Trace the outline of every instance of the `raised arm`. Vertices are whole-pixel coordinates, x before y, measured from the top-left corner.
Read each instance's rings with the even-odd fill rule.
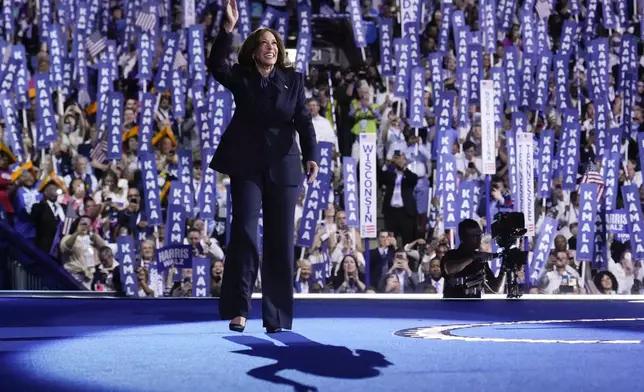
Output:
[[[232,32],[238,19],[238,14],[236,0],[226,0],[226,9],[220,30],[212,46],[210,54],[208,58],[207,64],[209,71],[215,79],[219,83],[232,92],[234,91],[238,78],[236,74],[236,66],[231,67],[225,62],[232,44],[233,36]]]

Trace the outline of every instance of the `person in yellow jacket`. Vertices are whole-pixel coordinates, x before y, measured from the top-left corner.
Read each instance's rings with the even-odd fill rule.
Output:
[[[358,88],[358,98],[351,101],[349,115],[349,123],[352,124],[350,128],[352,140],[352,146],[351,155],[358,163],[359,157],[359,140],[358,135],[362,133],[369,133],[378,134],[379,123],[381,116],[381,106],[373,103],[371,92],[368,85],[364,84]]]
[[[354,99],[351,103],[349,115],[353,124],[351,127],[351,132],[354,136],[354,141],[360,133],[377,133],[378,125],[381,115],[380,105],[374,104],[369,87],[367,85],[363,85],[358,90],[359,99]]]

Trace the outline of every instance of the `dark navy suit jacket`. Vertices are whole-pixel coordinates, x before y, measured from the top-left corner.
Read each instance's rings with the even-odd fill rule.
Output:
[[[230,66],[225,63],[233,36],[221,28],[212,47],[208,62],[208,68],[213,77],[233,94],[236,105],[235,112],[221,140],[210,165],[213,170],[232,176],[243,177],[255,175],[268,169],[273,183],[290,186],[300,185],[302,181],[302,164],[300,160],[300,150],[294,141],[295,131],[298,132],[304,162],[309,161],[318,161],[316,137],[310,114],[305,102],[304,89],[305,79],[304,75],[289,69],[276,68],[267,86],[261,89],[261,76],[256,69],[248,69],[238,64]]]

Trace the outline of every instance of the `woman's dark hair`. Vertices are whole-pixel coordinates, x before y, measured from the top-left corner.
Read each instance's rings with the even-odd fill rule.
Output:
[[[631,250],[630,244],[630,240],[624,243],[618,241],[614,241],[611,243],[610,250],[610,255],[614,262],[616,263],[620,263],[622,255],[626,252]]]
[[[276,66],[283,69],[289,68],[293,68],[293,64],[288,60],[284,43],[282,39],[277,31],[269,28],[259,28],[249,35],[242,44],[238,54],[238,63],[245,68],[253,69],[255,65],[254,55],[261,42],[261,38],[264,32],[270,32],[275,37],[278,48],[278,52]]]
[[[87,187],[83,179],[79,178],[75,178],[71,181],[69,189],[71,195],[73,195],[75,190],[74,184],[80,182],[87,191]]]
[[[132,231],[128,225],[126,224],[122,224],[122,223],[117,225],[114,231],[115,234],[116,232],[116,236],[120,236],[120,231],[123,229],[125,229],[127,233],[125,236],[130,236],[132,235]]]
[[[117,174],[113,170],[109,169],[104,172],[102,177],[103,181],[108,177],[110,176],[113,177],[114,181],[113,188],[118,188],[118,182],[119,178]]]
[[[358,272],[358,277],[360,281],[366,284],[365,277],[364,273],[360,271],[360,268],[356,256],[352,254],[348,254],[343,257],[341,262],[339,263],[339,267],[336,275],[332,277],[332,285],[334,290],[337,290],[344,282],[344,277],[345,273],[344,266],[344,261],[349,257],[353,259],[355,263],[356,267],[356,271]]]
[[[594,283],[597,288],[602,294],[606,294],[605,290],[602,285],[601,282],[604,276],[608,276],[611,280],[612,284],[612,288],[616,293],[618,290],[618,282],[615,276],[611,272],[607,271],[601,271],[597,273],[593,279]]]

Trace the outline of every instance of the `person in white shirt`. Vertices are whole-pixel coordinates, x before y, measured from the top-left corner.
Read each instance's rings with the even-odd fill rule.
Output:
[[[568,219],[571,218],[571,211],[574,207],[571,203],[571,198],[569,193],[563,192],[561,182],[562,181],[558,179],[554,179],[552,187],[553,191],[550,199],[552,203],[553,208],[556,213],[556,218],[561,226],[567,226],[572,221]]]
[[[464,173],[464,180],[478,180],[482,178],[482,161],[481,157],[476,157],[476,145],[472,141],[468,140],[463,143],[463,152],[456,155],[456,167],[457,171]]]
[[[404,98],[398,97],[393,94],[395,87],[394,78],[388,78],[388,89],[375,95],[375,103],[380,106],[384,108],[383,114],[384,115],[392,114],[396,116],[399,109],[399,113],[406,113],[407,100]],[[394,111],[394,103],[397,103],[396,108]],[[385,111],[388,113],[384,113]]]
[[[305,259],[302,259],[297,262],[299,267],[297,270],[295,280],[295,291],[298,293],[302,293],[306,294],[309,293],[309,280],[311,276],[312,272],[312,267],[311,262]]]
[[[631,251],[628,245],[614,240],[610,249],[610,255],[608,263],[608,270],[613,274],[617,281],[618,285],[617,290],[618,294],[631,294],[631,288],[633,287],[635,279],[634,269],[634,265]]]
[[[336,237],[335,233],[339,230],[336,224],[336,212],[335,205],[329,202],[328,208],[324,210],[323,215],[323,220],[319,222],[316,231],[314,240],[314,244],[311,249],[312,251],[319,247],[323,241],[327,238],[332,237],[332,242],[335,246]]]
[[[396,116],[394,112],[389,112],[386,123],[381,124],[380,132],[380,136],[377,141],[377,157],[383,165],[385,158],[389,156],[391,151],[392,155],[394,150],[393,146],[400,143],[405,143],[405,139],[401,125],[400,118]]]
[[[202,160],[198,158],[193,160],[193,167],[192,174],[193,172],[192,183],[194,192],[193,197],[194,195],[194,204],[195,214],[199,213],[199,197],[201,189],[202,179]]]
[[[625,179],[638,187],[642,186],[643,181],[642,176],[642,172],[634,170],[636,169],[637,160],[631,157],[626,165],[627,172],[626,170]]]
[[[416,201],[416,207],[420,221],[417,227],[425,227],[428,207],[429,187],[429,183],[428,176],[429,170],[428,166],[431,162],[431,155],[430,150],[425,144],[421,143],[421,138],[415,134],[414,130],[409,128],[404,131],[404,141],[393,143],[390,149],[387,153],[387,161],[391,160],[398,150],[407,160],[407,168],[419,178],[414,189],[414,198]]]
[[[619,287],[618,282],[616,278],[611,272],[607,271],[599,271],[593,279],[595,285],[598,289],[599,293],[607,295],[612,295],[617,294]]]
[[[300,194],[295,209],[295,213],[294,217],[296,226],[300,223],[297,223],[300,221],[303,215],[304,202],[306,194],[306,187],[302,185]]]
[[[166,94],[162,94],[159,100],[159,104],[155,114],[156,121],[158,122],[158,125],[162,125],[163,120],[169,120],[170,118],[171,101],[170,96]],[[164,126],[159,126],[160,130]]]
[[[317,142],[329,142],[334,144],[334,152],[339,152],[338,139],[330,121],[326,118],[320,115],[320,103],[314,98],[309,99],[307,104],[311,115]]]
[[[224,253],[222,249],[219,245],[216,239],[204,236],[203,233],[203,220],[200,226],[191,228],[184,240],[184,244],[193,246],[194,256],[209,258],[213,263],[216,261],[220,261],[224,259]]]
[[[567,293],[570,287],[570,293],[578,293],[580,286],[583,287],[583,283],[580,278],[578,271],[573,268],[569,263],[569,256],[567,251],[559,251],[554,255],[556,257],[553,270],[544,274],[541,279],[541,286],[546,294]]]
[[[85,156],[77,155],[72,158],[72,164],[74,168],[74,171],[63,178],[66,187],[69,188],[71,184],[74,179],[81,179],[84,183],[88,194],[92,194],[97,191],[98,187],[98,182],[96,178],[93,174],[89,173],[87,169],[88,165],[88,160]]]

